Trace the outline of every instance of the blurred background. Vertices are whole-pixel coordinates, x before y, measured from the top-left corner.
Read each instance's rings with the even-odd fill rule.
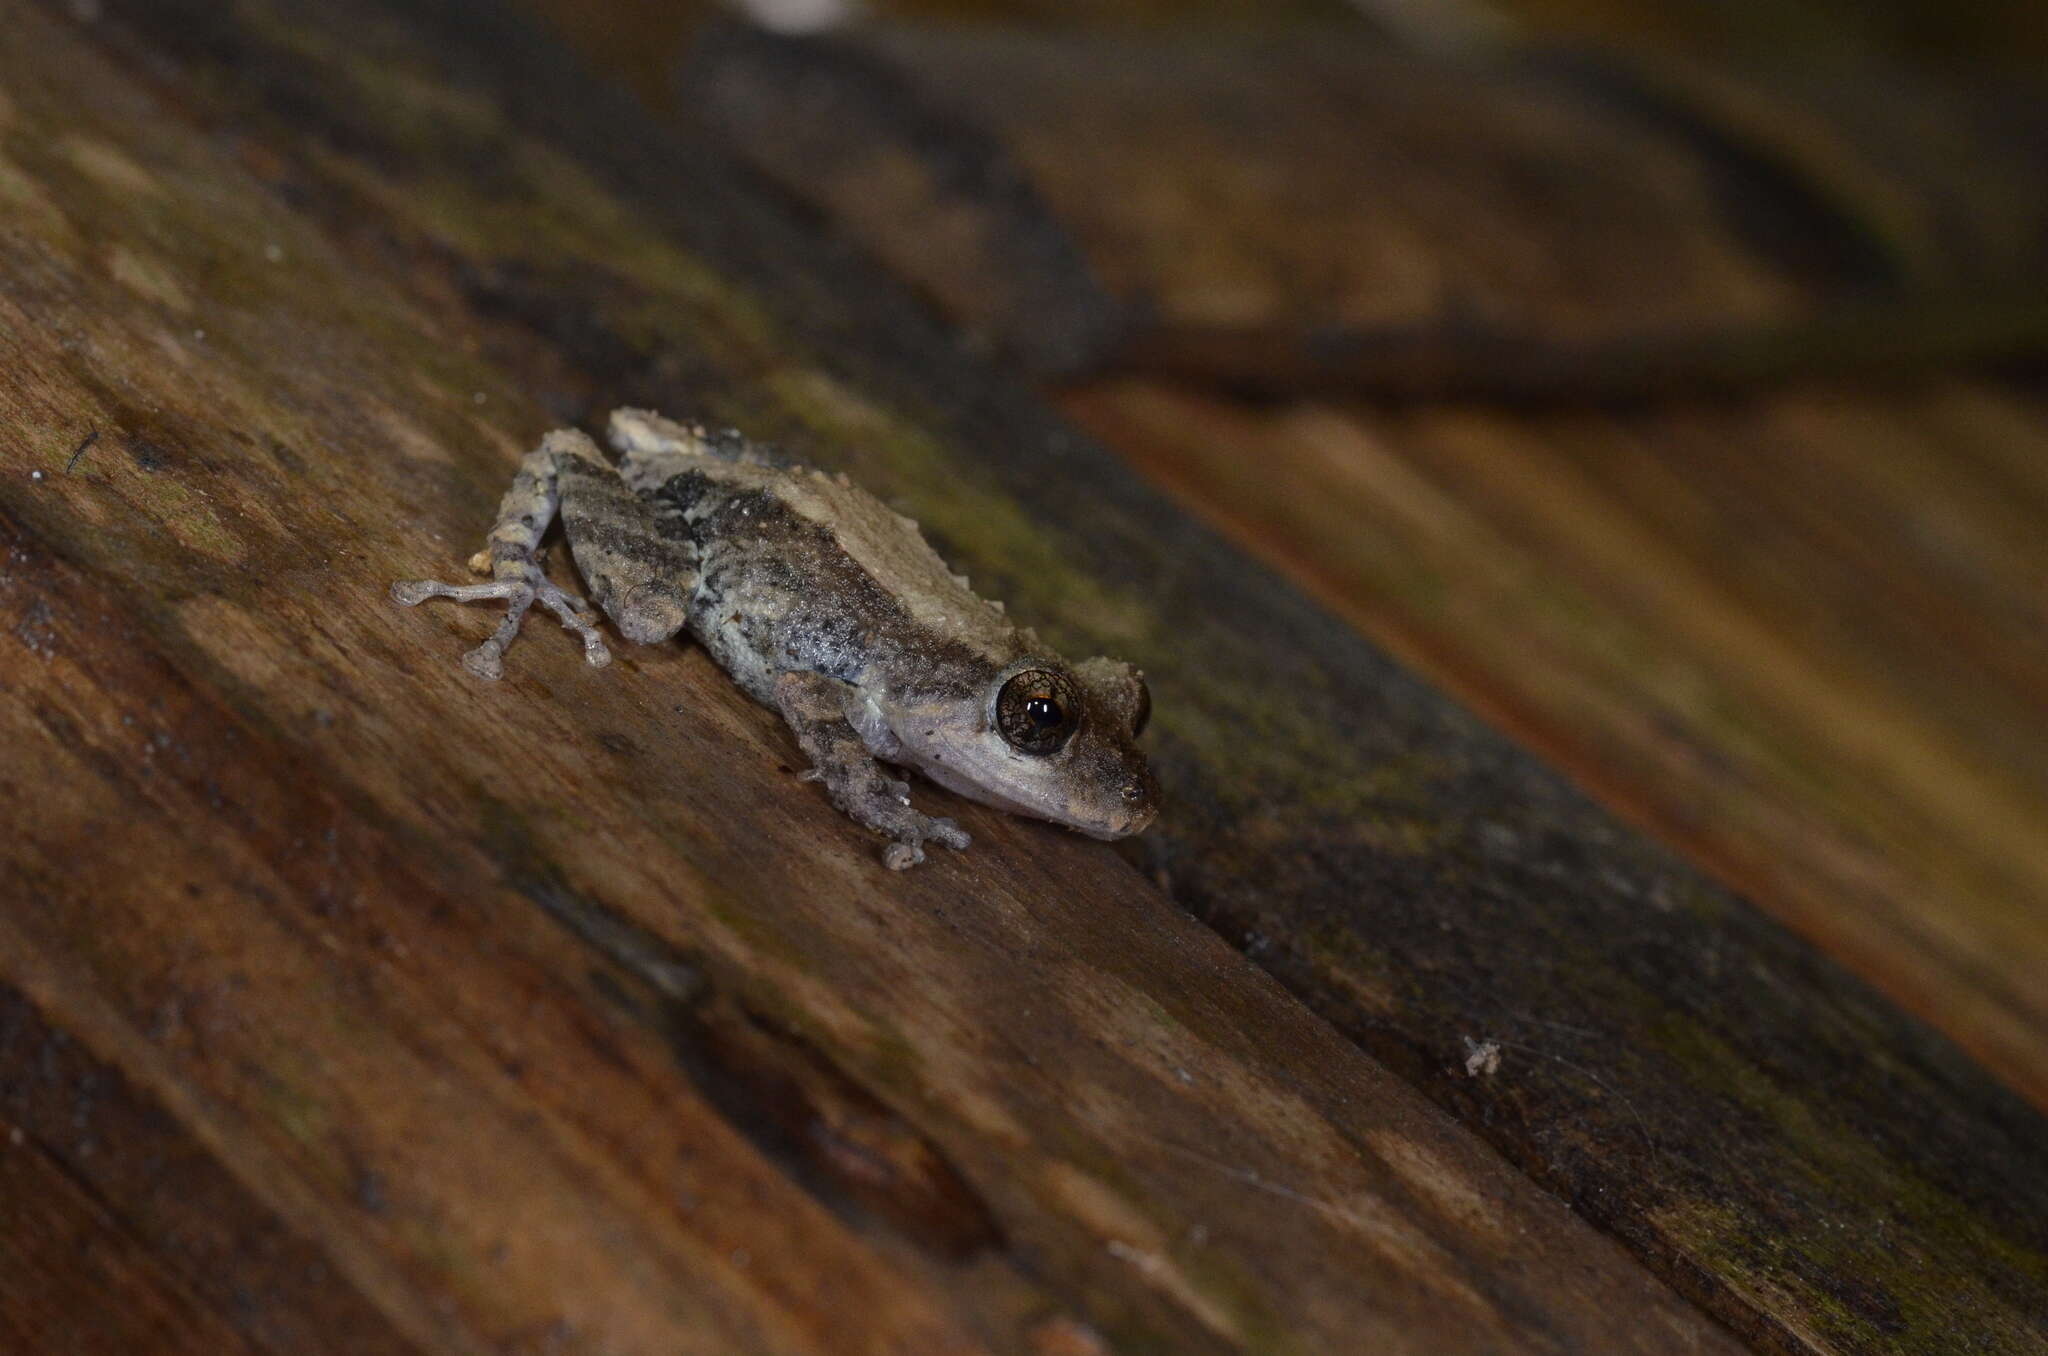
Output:
[[[732,7],[637,0],[525,0],[598,70],[665,115],[709,126],[751,171],[912,284],[967,344],[1032,375],[1080,422],[1173,494],[1368,633],[1941,1028],[2041,1105],[2048,1097],[2048,417],[2040,376],[2048,336],[2048,125],[2042,97],[2048,9],[2032,3],[1811,0],[1158,0],[1112,5],[1042,0],[756,0]]]

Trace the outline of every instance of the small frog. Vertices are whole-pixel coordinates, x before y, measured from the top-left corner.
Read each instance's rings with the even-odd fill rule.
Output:
[[[588,663],[601,667],[611,658],[589,604],[545,579],[536,548],[559,510],[574,562],[598,606],[627,640],[654,645],[687,630],[752,697],[782,714],[834,803],[854,820],[891,838],[882,860],[897,870],[922,862],[927,840],[964,850],[970,839],[953,820],[922,815],[877,760],[911,769],[968,798],[1111,840],[1139,832],[1156,817],[1158,787],[1135,743],[1149,716],[1149,694],[1138,669],[1103,657],[1069,665],[949,570],[911,522],[854,485],[729,431],[717,432],[624,408],[609,420],[617,467],[581,432],[557,430],[523,460],[484,548],[468,564],[488,583],[399,582],[390,591],[406,607],[434,597],[504,601],[509,613],[493,635],[463,657],[469,673],[494,680],[527,611],[537,602],[581,638]]]

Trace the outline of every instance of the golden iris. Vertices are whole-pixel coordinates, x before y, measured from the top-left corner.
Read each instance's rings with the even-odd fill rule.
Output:
[[[1070,678],[1053,670],[1029,669],[1015,675],[1007,681],[997,697],[996,720],[998,731],[1011,746],[1030,755],[1049,755],[1063,747],[1079,724],[1081,708],[1078,692]]]

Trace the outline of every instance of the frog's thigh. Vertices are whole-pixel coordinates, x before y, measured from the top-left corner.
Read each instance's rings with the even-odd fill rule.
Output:
[[[564,465],[561,477],[561,517],[572,555],[595,600],[627,639],[647,645],[667,640],[681,630],[687,617],[687,601],[697,578],[697,551],[681,515],[654,501],[637,496],[610,468],[579,461]]]

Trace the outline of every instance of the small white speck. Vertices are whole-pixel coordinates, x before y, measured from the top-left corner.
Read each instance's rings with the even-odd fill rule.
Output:
[[[196,341],[204,341],[206,338],[206,331],[202,328],[195,328],[192,332],[192,338]]]
[[[741,8],[758,24],[775,32],[790,34],[815,33],[842,26],[858,15],[861,7],[852,0],[741,0]]]
[[[45,472],[39,469],[31,472],[30,477],[32,481],[42,481],[45,477]]]
[[[266,244],[264,251],[264,257],[266,261],[275,264],[283,262],[286,256],[283,246],[273,242]]]
[[[1107,1241],[1105,1247],[1110,1255],[1144,1273],[1156,1276],[1168,1272],[1169,1268],[1164,1258],[1118,1240],[1112,1239]]]
[[[1501,1064],[1501,1046],[1497,1041],[1489,1040],[1482,1042],[1473,1040],[1470,1036],[1463,1038],[1467,1056],[1464,1067],[1467,1077],[1489,1076],[1498,1072]]]
[[[473,404],[481,406],[486,403],[488,398],[485,392],[481,391],[474,391],[471,397]]]

